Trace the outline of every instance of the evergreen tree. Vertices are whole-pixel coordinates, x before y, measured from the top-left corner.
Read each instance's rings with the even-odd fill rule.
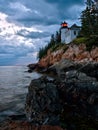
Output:
[[[60,43],[61,41],[61,31],[59,30],[60,31],[56,31],[55,40],[56,43]]]
[[[86,4],[86,8],[83,12],[82,10],[81,21],[82,26],[81,30],[81,34],[84,36],[97,35],[98,33],[98,11],[96,11],[95,7],[95,3],[91,0],[87,0]]]
[[[94,32],[97,36],[98,34],[98,2],[96,6],[96,3],[92,10],[92,13],[94,17]],[[97,7],[97,8],[96,9],[96,7]]]
[[[81,28],[81,34],[84,36],[89,36],[91,34],[90,25],[90,13],[88,8],[85,9],[87,10],[82,11],[81,20],[82,27]]]
[[[91,9],[94,4],[95,3],[91,0],[87,0],[86,4],[89,10],[90,9]]]
[[[55,44],[55,38],[54,34],[51,35],[50,44],[54,45],[52,44]]]

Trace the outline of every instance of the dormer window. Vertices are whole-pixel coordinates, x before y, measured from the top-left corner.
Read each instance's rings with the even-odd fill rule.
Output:
[[[74,35],[76,35],[76,31],[74,31]]]

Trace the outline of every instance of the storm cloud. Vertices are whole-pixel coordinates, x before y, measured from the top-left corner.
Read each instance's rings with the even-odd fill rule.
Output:
[[[39,48],[46,45],[48,42],[50,38],[51,34],[55,33],[60,27],[61,22],[65,20],[67,21],[69,25],[71,25],[75,23],[80,24],[79,18],[80,18],[81,11],[85,8],[85,5],[83,0],[27,0],[0,0],[0,65],[11,65],[20,64],[24,63],[27,64],[31,62],[35,62],[35,61]]]

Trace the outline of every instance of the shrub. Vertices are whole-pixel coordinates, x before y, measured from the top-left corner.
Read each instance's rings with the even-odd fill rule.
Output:
[[[61,49],[65,44],[63,43],[59,43],[55,44],[51,49],[51,52]]]
[[[75,38],[77,39],[73,40],[73,44],[74,43],[78,45],[83,43],[86,44],[86,43],[88,39],[89,38],[83,37],[78,37],[80,38]]]
[[[56,44],[47,43],[49,44],[44,47],[42,49],[41,47],[38,53],[37,58],[40,59],[47,55],[47,51],[50,50],[51,52],[61,49],[59,48],[64,48],[65,49],[64,45],[65,47],[65,45],[66,44],[62,43],[58,42],[60,43],[54,43]]]
[[[86,44],[87,50],[89,51],[93,48],[91,47],[95,47],[98,46],[98,36],[90,36],[87,41]]]
[[[78,45],[83,44],[85,44],[88,52],[89,51],[93,48],[92,47],[98,46],[98,36],[97,35],[93,35],[89,37],[85,37],[75,38],[77,39],[73,40],[73,43]]]

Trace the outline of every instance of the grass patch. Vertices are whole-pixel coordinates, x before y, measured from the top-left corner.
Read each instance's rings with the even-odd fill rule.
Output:
[[[79,45],[84,43],[85,45],[86,43],[88,39],[89,38],[83,37],[79,37],[81,38],[76,38],[74,41],[73,39],[73,43]]]
[[[96,35],[97,36],[93,35],[91,36],[87,37],[83,37],[75,38],[77,39],[73,40],[73,43],[77,45],[83,44],[87,45],[86,46],[87,51],[91,51],[92,48],[98,46],[98,36]]]

